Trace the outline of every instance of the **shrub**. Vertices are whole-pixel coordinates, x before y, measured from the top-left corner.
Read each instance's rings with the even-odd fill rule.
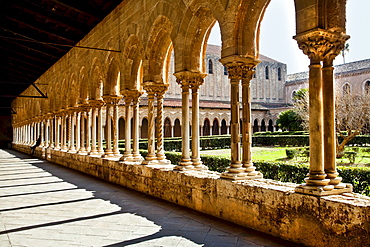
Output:
[[[258,170],[263,174],[264,178],[276,180],[284,182],[290,182],[299,184],[304,182],[304,179],[309,171],[309,165],[291,162],[277,162],[255,161],[254,164]],[[344,183],[352,183],[354,192],[370,196],[370,168],[364,167],[345,167],[339,166],[337,169],[340,177],[342,177]],[[203,162],[211,171],[224,172],[230,163],[229,159],[224,157],[211,155],[200,155]],[[166,157],[170,160],[173,165],[178,165],[181,159],[181,153],[175,152],[165,152]],[[147,154],[147,150],[140,150],[141,154],[144,158]]]
[[[298,153],[298,150],[296,149],[286,149],[286,154],[288,159],[292,159],[296,157],[297,157]]]

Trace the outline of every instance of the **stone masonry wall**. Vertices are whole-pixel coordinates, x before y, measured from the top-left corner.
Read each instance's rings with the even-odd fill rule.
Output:
[[[224,219],[231,222],[308,246],[370,246],[370,198],[355,193],[318,197],[293,192],[296,184],[285,183],[264,179],[248,181],[235,181],[220,179],[219,173],[207,171],[191,171],[185,172],[173,171],[173,165],[161,166],[147,166],[131,163],[124,163],[112,160],[91,157],[86,155],[78,155],[59,151],[36,148],[36,156],[44,157],[53,162],[100,178],[204,213]],[[29,147],[16,144],[14,148],[29,154]]]

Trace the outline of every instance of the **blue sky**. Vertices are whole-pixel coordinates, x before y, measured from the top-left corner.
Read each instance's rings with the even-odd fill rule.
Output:
[[[289,74],[308,70],[309,60],[298,47],[297,42],[291,38],[295,35],[295,23],[294,0],[272,0],[266,12],[261,26],[260,49],[260,53],[279,61],[287,64]],[[346,56],[346,62],[361,60],[370,58],[370,0],[347,0],[347,34],[351,36],[348,42],[350,46],[350,51]],[[214,26],[210,37],[208,43],[220,45],[221,43],[218,24]],[[335,65],[344,63],[342,56],[338,56],[335,61]]]

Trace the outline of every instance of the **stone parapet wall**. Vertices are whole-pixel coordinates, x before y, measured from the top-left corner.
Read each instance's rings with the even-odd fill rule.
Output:
[[[295,193],[296,184],[279,182],[265,179],[236,181],[220,179],[219,173],[207,171],[189,171],[185,172],[173,171],[173,165],[161,166],[148,166],[131,163],[123,163],[117,161],[57,151],[50,149],[37,148],[35,155],[56,163],[100,178],[204,213],[221,218],[234,223],[308,246],[370,246],[370,198],[354,193],[319,197]],[[13,148],[26,153],[30,152],[29,146],[14,143]]]

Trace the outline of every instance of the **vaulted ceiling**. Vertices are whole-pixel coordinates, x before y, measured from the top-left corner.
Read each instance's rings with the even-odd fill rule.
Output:
[[[16,113],[16,109],[11,109],[11,103],[13,99],[21,94],[25,89],[31,85],[48,69],[65,54],[93,28],[109,14],[122,0],[0,0],[0,76],[0,115],[8,115],[12,113]],[[43,92],[37,95],[26,95],[33,97],[43,97]]]

